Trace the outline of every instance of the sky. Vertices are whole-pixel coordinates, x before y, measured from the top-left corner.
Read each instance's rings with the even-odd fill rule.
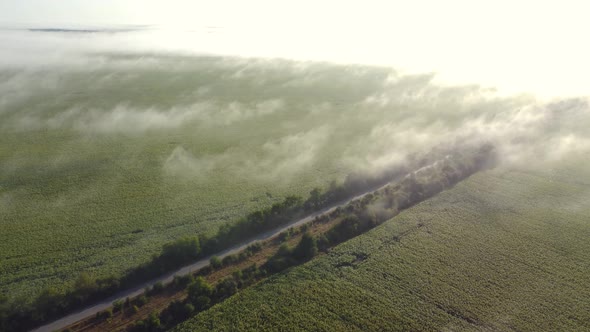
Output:
[[[590,84],[590,66],[586,64],[590,56],[590,44],[588,40],[590,4],[586,1],[563,0],[559,1],[502,0],[494,1],[460,0],[439,1],[433,0],[401,1],[254,1],[122,0],[0,0],[0,24],[5,27],[16,24],[41,27],[128,25],[148,25],[161,32],[150,37],[151,46],[205,53],[292,58],[297,59],[386,65],[410,72],[435,72],[438,82],[453,84],[479,84],[510,93],[532,93],[542,97],[588,96]]]

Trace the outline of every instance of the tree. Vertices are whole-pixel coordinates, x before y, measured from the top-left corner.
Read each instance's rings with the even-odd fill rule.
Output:
[[[194,313],[195,309],[195,308],[192,304],[188,303],[186,303],[183,308],[183,313],[188,317]]]
[[[154,311],[153,310],[145,321],[146,326],[148,331],[157,331],[161,325],[160,319],[159,318],[157,312]]]
[[[44,289],[37,299],[36,298],[35,307],[36,309],[33,315],[33,319],[41,321],[51,316],[60,310],[64,305],[65,300],[64,295],[61,291],[53,287],[49,287]]]
[[[137,298],[136,299],[135,301],[137,305],[141,307],[142,306],[146,304],[147,304],[148,300],[147,296],[144,294],[143,294]]]
[[[238,261],[238,257],[235,255],[226,255],[222,260],[222,264],[223,266],[227,266],[232,264]]]
[[[193,301],[194,305],[193,310],[202,311],[208,309],[211,303],[211,299],[209,297],[205,296],[199,296]]]
[[[293,251],[293,255],[295,259],[302,261],[310,259],[316,255],[318,251],[317,241],[311,234],[305,233],[302,237],[299,243]]]
[[[199,276],[194,282],[189,285],[188,290],[188,298],[191,303],[195,303],[200,296],[204,296],[210,298],[213,293],[214,289],[203,277]]]
[[[190,284],[195,280],[193,276],[194,275],[188,274],[187,275],[181,276],[174,276],[173,280],[173,284],[175,288],[180,289],[182,289],[186,287]]]
[[[184,238],[180,239],[168,244],[164,245],[160,258],[164,265],[169,266],[175,266],[189,261],[198,258],[201,251],[200,243],[198,238],[194,237]]]
[[[210,260],[210,264],[213,268],[218,269],[218,268],[222,267],[222,262],[219,257],[216,256],[212,256]]]
[[[90,295],[98,290],[98,285],[97,287],[96,279],[86,272],[82,272],[78,277],[75,283],[74,288],[75,293],[78,300],[82,302]]]
[[[323,200],[321,190],[318,188],[314,188],[314,189],[310,191],[309,197],[305,203],[304,204],[304,208],[309,211],[312,210],[316,210],[322,207]]]
[[[116,311],[122,311],[122,310],[124,307],[124,302],[122,300],[118,300],[112,303],[115,312]]]
[[[161,281],[157,281],[153,286],[151,290],[151,294],[156,294],[160,293],[164,290],[164,286],[162,282]]]
[[[237,284],[234,279],[230,277],[225,279],[221,282],[217,284],[215,293],[218,300],[222,300],[231,296],[237,292]]]

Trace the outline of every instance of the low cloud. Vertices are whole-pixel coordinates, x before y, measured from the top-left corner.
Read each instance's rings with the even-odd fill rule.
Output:
[[[291,181],[293,177],[313,167],[316,162],[330,135],[330,130],[327,125],[307,131],[285,136],[275,140],[271,140],[263,144],[252,154],[242,150],[232,149],[216,154],[195,154],[188,151],[182,146],[176,147],[166,159],[163,166],[164,173],[169,176],[181,178],[203,179],[221,169],[235,176],[249,180],[279,182],[283,183]]]
[[[167,158],[164,163],[163,169],[166,175],[176,177],[182,177],[203,178],[220,163],[225,159],[224,155],[213,156],[209,156],[198,158],[181,146],[177,146]]]
[[[147,108],[141,108],[133,107],[122,104],[111,110],[87,109],[77,107],[66,110],[48,118],[33,114],[18,115],[12,120],[3,125],[4,130],[13,130],[24,131],[46,129],[72,129],[81,133],[104,134],[141,134],[151,130],[168,130],[190,125],[203,126],[225,126],[249,119],[270,115],[284,108],[285,102],[279,99],[273,99],[251,104],[246,104],[238,102],[232,102],[224,104],[212,102],[200,102],[187,106],[173,107],[169,109]]]
[[[306,132],[302,132],[284,137],[278,140],[265,143],[262,147],[263,153],[261,160],[247,160],[245,167],[246,174],[253,174],[256,178],[275,181],[276,180],[289,180],[294,176],[301,172],[310,168],[316,161],[319,153],[326,143],[330,133],[330,129],[326,125]]]

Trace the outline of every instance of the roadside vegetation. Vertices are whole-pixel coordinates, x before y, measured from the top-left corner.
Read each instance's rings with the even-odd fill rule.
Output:
[[[587,203],[590,185],[586,180],[590,174],[580,163],[538,170],[498,169],[478,173],[453,188],[408,209],[373,230],[337,246],[313,261],[272,277],[175,327],[174,332],[219,331],[282,331],[286,330],[343,331],[423,331],[446,330],[475,331],[584,331],[590,329],[590,317],[586,304],[590,302],[590,274],[589,265],[590,207]]]
[[[412,161],[401,166],[378,173],[356,174],[350,176],[340,185],[333,183],[325,192],[318,189],[312,190],[308,198],[304,200],[296,196],[287,196],[282,202],[273,204],[271,207],[251,213],[236,223],[223,225],[214,236],[208,237],[202,234],[194,237],[185,237],[164,245],[159,255],[155,256],[147,263],[131,269],[123,277],[94,278],[86,273],[82,273],[71,287],[67,289],[48,287],[32,302],[22,302],[15,306],[6,304],[1,307],[2,325],[13,331],[25,330],[59,317],[71,311],[107,297],[142,281],[146,281],[196,260],[211,255],[248,239],[255,235],[279,226],[353,197],[390,181],[413,169],[417,169],[433,162],[449,152],[448,148],[438,148],[420,157],[414,157]]]
[[[187,234],[214,236],[220,226],[234,223],[249,212],[268,208],[290,195],[305,197],[313,188],[327,188],[332,181],[340,182],[358,167],[354,164],[344,165],[337,159],[348,146],[343,137],[349,122],[336,123],[332,120],[343,110],[349,110],[375,90],[389,72],[378,67],[357,72],[342,71],[343,67],[325,64],[311,65],[303,71],[297,70],[292,62],[282,62],[280,67],[269,63],[219,57],[191,57],[144,54],[91,54],[87,60],[90,68],[63,67],[21,71],[0,69],[0,209],[0,294],[15,305],[28,305],[44,291],[68,292],[83,272],[94,279],[121,279],[130,269],[149,262],[166,244]],[[376,115],[365,125],[359,127],[356,136],[367,135],[378,120]],[[315,82],[310,86],[296,84],[311,76]],[[343,132],[333,139],[329,135],[332,127]],[[338,110],[329,105],[336,102],[340,103]]]
[[[176,277],[172,284],[166,286],[171,301],[165,308],[155,309],[145,317],[132,324],[111,325],[112,309],[87,322],[74,325],[71,331],[97,331],[102,329],[136,331],[160,331],[171,327],[193,315],[227,299],[241,289],[245,288],[262,279],[293,266],[301,264],[313,258],[320,252],[325,252],[336,245],[365,232],[397,214],[400,210],[426,199],[451,186],[481,169],[488,166],[493,153],[488,146],[476,150],[455,154],[407,176],[329,213],[317,217],[310,223],[283,233],[268,242],[249,247],[240,254],[227,256],[222,259],[213,257],[209,266],[197,272],[195,276]],[[163,292],[164,285],[147,290],[144,295],[127,302],[127,310],[132,309],[131,315],[138,310],[133,307],[137,301],[145,302],[142,298]],[[262,250],[266,253],[257,262],[241,268],[234,268]],[[223,268],[234,270],[229,274],[221,275],[211,278],[215,271]],[[124,315],[122,303],[115,303],[113,309]],[[184,298],[174,294],[181,291],[187,294]],[[374,213],[377,205],[381,211]],[[205,278],[215,282],[211,285]],[[275,248],[270,253],[266,248]]]

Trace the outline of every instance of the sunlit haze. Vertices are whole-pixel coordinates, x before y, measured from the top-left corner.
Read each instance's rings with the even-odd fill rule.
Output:
[[[30,27],[56,28],[99,27],[138,25],[148,29],[140,33],[131,33],[107,43],[110,47],[151,50],[282,58],[385,65],[409,72],[433,72],[437,82],[455,84],[477,84],[508,93],[533,93],[540,97],[587,96],[590,83],[590,68],[587,64],[590,48],[586,40],[590,25],[587,15],[590,8],[586,1],[444,1],[321,1],[298,1],[294,2],[272,1],[150,1],[120,0],[96,1],[66,0],[57,2],[45,0],[5,1],[0,2],[0,21],[5,28]],[[1,36],[6,49],[2,52],[10,55],[11,49],[20,50],[27,39],[19,35],[19,44],[5,31]],[[77,47],[85,42],[70,38],[69,42]],[[41,43],[51,50],[55,39]],[[86,40],[87,44],[96,45],[94,41]]]

